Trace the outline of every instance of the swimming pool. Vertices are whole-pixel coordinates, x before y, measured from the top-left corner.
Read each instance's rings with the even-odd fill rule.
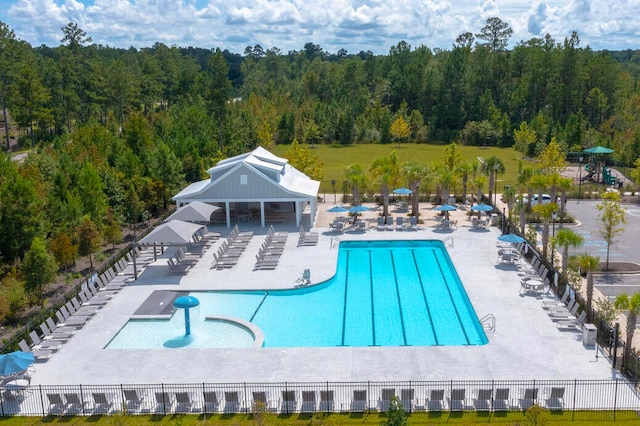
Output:
[[[214,325],[204,320],[208,314],[236,318],[252,323],[264,333],[264,347],[396,346],[483,345],[488,341],[442,241],[415,241],[347,241],[340,244],[336,272],[333,278],[319,285],[282,291],[204,292],[192,293],[200,302],[199,313],[191,318],[192,331],[199,342],[192,347],[234,347],[235,338],[229,337],[229,342],[205,342],[219,334]],[[128,322],[107,347],[111,348],[168,347],[155,343],[144,346],[148,336],[164,335],[165,341],[170,335],[163,327],[163,321],[132,320]],[[175,314],[171,321],[180,325],[180,314]],[[177,328],[173,328],[172,339],[176,339]]]

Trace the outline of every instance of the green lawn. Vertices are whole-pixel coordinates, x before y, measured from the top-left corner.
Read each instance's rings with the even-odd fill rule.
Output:
[[[126,426],[167,426],[171,425],[186,426],[198,426],[206,424],[237,425],[378,425],[386,419],[385,415],[377,413],[367,414],[332,414],[327,416],[303,414],[283,415],[270,414],[261,416],[245,415],[217,415],[213,416],[193,415],[145,416],[124,416],[56,417],[51,416],[43,418],[23,417],[2,418],[1,422],[5,426],[25,426],[43,424],[57,424],[71,426]],[[408,425],[439,425],[447,424],[468,426],[489,424],[510,425],[524,425],[533,424],[522,413],[517,411],[505,413],[415,413],[408,416]],[[639,421],[638,414],[630,411],[614,413],[606,412],[584,412],[546,413],[547,422],[540,422],[536,424],[555,426],[566,425],[579,426],[636,425]]]
[[[334,145],[315,145],[310,149],[324,164],[325,177],[320,188],[320,192],[332,193],[331,179],[336,179],[336,192],[341,193],[345,166],[354,163],[359,163],[367,168],[374,159],[389,156],[394,150],[400,162],[417,161],[429,165],[441,159],[447,145],[415,144],[357,144],[348,146]],[[487,158],[495,155],[504,161],[506,172],[498,177],[498,192],[500,193],[504,184],[514,184],[517,176],[518,164],[521,154],[512,148],[494,148],[471,147],[458,145],[459,150],[466,159],[475,160],[479,157]],[[286,152],[290,149],[290,145],[278,145],[271,150],[276,156],[286,157]],[[528,161],[528,165],[534,164]],[[400,186],[406,186],[405,182]]]

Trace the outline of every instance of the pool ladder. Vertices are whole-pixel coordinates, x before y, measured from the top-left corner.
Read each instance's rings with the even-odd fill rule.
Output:
[[[454,246],[454,239],[452,236],[448,236],[442,240],[444,244],[449,246],[451,248],[455,247]]]
[[[495,332],[496,323],[496,319],[494,315],[490,313],[479,319],[485,331],[493,333]]]
[[[330,244],[330,248],[338,247],[341,241],[337,236],[332,236],[331,239]]]

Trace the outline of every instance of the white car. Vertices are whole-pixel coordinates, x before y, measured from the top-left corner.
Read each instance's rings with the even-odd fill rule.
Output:
[[[546,205],[546,204],[550,204],[552,202],[551,197],[549,194],[542,194],[542,200],[541,204]],[[535,194],[532,196],[531,203],[533,205],[539,205],[538,200],[539,194]],[[523,198],[523,202],[526,203],[528,202],[528,198],[529,197],[525,196]],[[556,197],[556,204],[559,204],[560,200],[559,197]]]

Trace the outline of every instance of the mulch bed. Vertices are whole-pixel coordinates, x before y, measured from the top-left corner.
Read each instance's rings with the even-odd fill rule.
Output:
[[[606,269],[606,263],[602,262],[600,264],[600,272],[609,273],[640,273],[640,265],[635,263],[627,262],[609,262],[608,269]]]

